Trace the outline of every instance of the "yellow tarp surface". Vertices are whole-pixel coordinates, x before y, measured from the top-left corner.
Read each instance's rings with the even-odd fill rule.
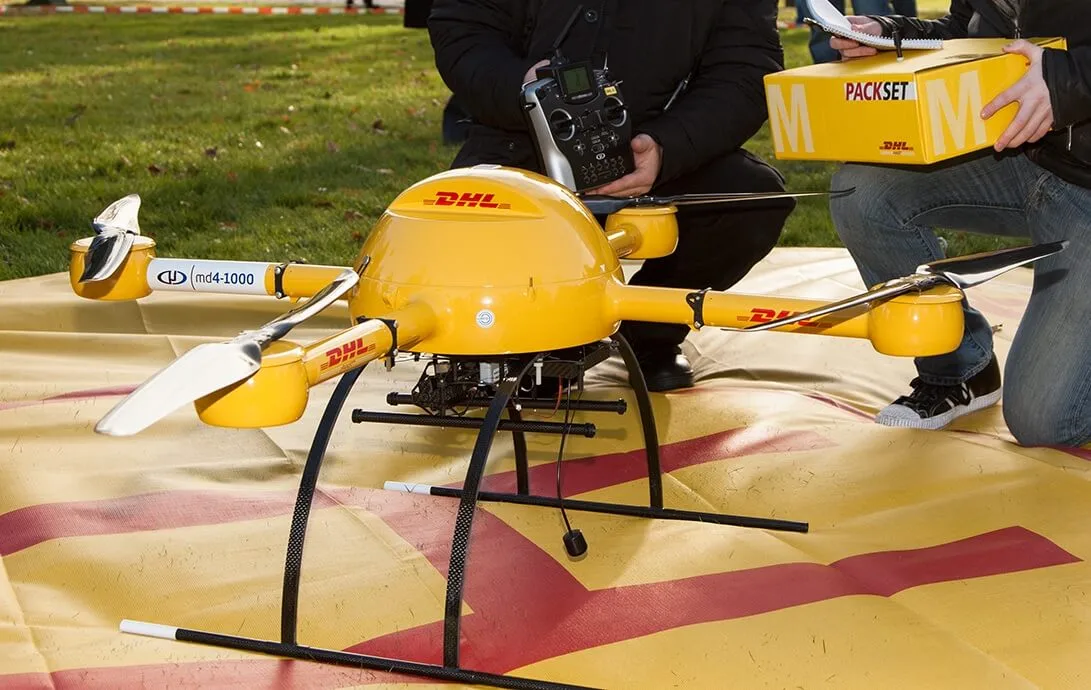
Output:
[[[591,546],[586,558],[573,562],[563,552],[561,519],[554,509],[482,503],[475,524],[465,597],[463,663],[471,668],[608,688],[1091,688],[1091,494],[1089,453],[1013,446],[998,406],[970,416],[942,433],[885,428],[870,421],[877,409],[907,390],[913,363],[880,355],[865,341],[776,333],[733,334],[706,328],[686,342],[700,381],[691,391],[653,395],[663,453],[667,506],[808,521],[808,534],[569,512]],[[265,687],[308,688],[441,686],[399,676],[122,634],[117,625],[125,618],[273,640],[279,638],[280,590],[286,540],[299,473],[333,382],[314,388],[305,418],[291,426],[251,431],[207,428],[188,405],[135,438],[96,436],[92,427],[125,393],[185,350],[264,323],[287,306],[270,298],[157,294],[138,303],[94,303],[72,296],[64,274],[0,284],[0,688]],[[385,405],[388,392],[409,392],[423,365],[401,360],[390,372],[375,364],[360,376],[331,442],[305,546],[299,641],[305,644],[439,663],[444,589],[456,500],[383,491],[386,480],[456,486],[463,479],[474,432],[350,422],[351,409],[413,411]],[[647,496],[638,418],[619,360],[593,368],[586,397],[629,400],[628,414],[579,414],[599,427],[596,438],[570,437],[566,445],[566,490],[574,497],[641,503]],[[843,250],[777,249],[737,290],[836,299],[862,287]],[[1029,294],[1031,272],[1021,269],[971,291],[975,303],[998,325],[997,349],[1003,360]],[[553,495],[557,436],[529,435],[533,489]],[[494,445],[486,487],[512,485],[512,436],[501,432]],[[291,340],[309,341],[347,323],[340,305],[292,333]]]

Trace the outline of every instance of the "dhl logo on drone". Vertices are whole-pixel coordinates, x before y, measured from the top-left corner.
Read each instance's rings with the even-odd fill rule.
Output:
[[[495,194],[488,193],[436,191],[434,199],[423,199],[425,205],[486,208],[495,209],[510,209],[510,204],[493,201]]]
[[[777,319],[788,318],[802,312],[785,310],[777,311],[772,309],[758,308],[750,309],[750,316],[737,316],[738,321],[757,323],[767,323]],[[828,328],[834,326],[835,323],[810,320],[798,321],[798,326],[818,328]]]
[[[375,343],[371,343],[365,346],[362,338],[358,338],[343,345],[327,350],[324,354],[327,359],[320,366],[320,370],[325,370],[331,367],[350,362],[375,348]]]

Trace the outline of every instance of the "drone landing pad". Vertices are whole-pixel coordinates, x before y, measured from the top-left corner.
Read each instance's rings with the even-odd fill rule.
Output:
[[[1091,686],[1085,651],[1091,647],[1091,544],[1091,453],[1014,447],[996,406],[940,432],[889,429],[871,423],[875,410],[907,389],[912,362],[879,356],[867,342],[777,333],[731,334],[706,328],[687,342],[700,382],[695,389],[652,397],[661,437],[666,506],[807,521],[811,531],[799,534],[686,522],[658,522],[569,511],[590,546],[585,558],[573,562],[564,554],[562,522],[554,509],[482,503],[475,523],[465,595],[462,664],[467,668],[608,688],[1003,688]],[[266,639],[279,638],[281,573],[295,490],[308,446],[334,381],[315,388],[302,421],[270,430],[236,431],[202,426],[189,406],[131,439],[96,436],[92,427],[125,393],[182,351],[269,320],[283,305],[267,299],[162,293],[137,303],[93,303],[72,296],[65,274],[0,284],[0,686],[18,688],[450,687],[377,672],[294,661],[118,633],[123,618]],[[411,388],[422,365],[402,360],[390,372],[375,364],[361,375],[332,438],[306,542],[299,612],[299,643],[439,664],[445,577],[456,500],[382,490],[385,480],[454,486],[462,480],[473,441],[473,431],[350,423],[349,409],[388,410],[386,394]],[[596,438],[568,437],[564,479],[570,497],[640,503],[647,500],[639,422],[619,361],[611,359],[589,372],[585,398],[630,400],[630,413],[579,415],[599,427]],[[851,262],[841,250],[777,249],[737,290],[836,299],[861,287]],[[974,303],[1002,328],[995,336],[1003,359],[1029,294],[1030,271],[1018,270],[972,291]],[[533,491],[555,492],[556,435],[527,435]],[[514,488],[511,435],[499,433],[484,488]],[[336,307],[292,334],[297,341],[341,328],[348,314]],[[563,421],[563,412],[524,411],[525,419]]]

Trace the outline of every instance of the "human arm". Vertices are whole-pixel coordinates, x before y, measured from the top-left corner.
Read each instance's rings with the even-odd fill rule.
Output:
[[[519,96],[524,80],[538,61],[522,56],[520,43],[523,20],[523,3],[518,0],[436,0],[429,20],[429,34],[435,56],[437,70],[445,83],[460,99],[476,121],[504,130],[523,130],[527,127],[520,107]]]
[[[1062,50],[1050,48],[1043,49],[1042,63],[1043,79],[1048,87],[1054,127],[1060,129],[1086,120],[1091,119],[1091,45],[1070,46],[1068,50]]]
[[[933,20],[924,20],[913,17],[897,16],[851,16],[847,18],[855,30],[877,36],[892,37],[894,27],[898,29],[902,39],[950,39],[967,37],[969,23],[974,11],[967,0],[952,0],[948,14],[941,18]],[[852,40],[834,36],[830,42],[831,48],[840,52],[843,59],[871,56],[877,53],[877,49]]]
[[[997,96],[983,109],[982,117],[987,119],[1010,103],[1018,103],[1018,109],[1012,122],[993,146],[998,151],[1038,141],[1052,129],[1059,129],[1091,118],[1091,47],[1075,46],[1070,50],[1044,49],[1025,40],[1018,40],[1004,47],[1005,52],[1023,55],[1028,60],[1027,72],[1020,80]]]
[[[698,64],[687,89],[668,110],[634,127],[634,135],[644,134],[658,145],[645,155],[660,159],[660,165],[653,180],[660,183],[674,179],[699,167],[713,158],[742,146],[760,129],[767,116],[763,76],[783,69],[783,52],[775,22],[777,9],[775,0],[729,0],[724,3],[709,34]]]

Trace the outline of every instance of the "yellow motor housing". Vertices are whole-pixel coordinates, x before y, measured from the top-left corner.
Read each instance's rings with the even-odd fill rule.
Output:
[[[309,395],[309,384],[303,361],[304,348],[290,341],[280,340],[269,344],[262,353],[261,367],[254,375],[243,381],[196,400],[194,404],[200,419],[208,425],[232,428],[255,428],[279,426],[297,421],[305,411]]]
[[[155,242],[150,238],[138,235],[134,237],[133,246],[118,270],[107,279],[80,283],[79,279],[83,273],[86,256],[93,238],[84,238],[77,240],[70,245],[70,259],[69,274],[71,287],[78,296],[89,299],[111,301],[132,300],[150,295],[152,291],[147,282],[147,269],[150,262],[155,256]]]
[[[676,216],[677,209],[673,205],[663,207],[634,207],[623,209],[608,216],[605,227],[606,235],[616,255],[625,259],[638,260],[664,257],[673,253],[677,247],[678,237],[678,228]]]
[[[868,336],[874,348],[880,353],[893,356],[930,356],[948,353],[956,350],[962,340],[964,332],[964,313],[962,307],[963,294],[952,286],[941,286],[919,294],[906,294],[875,305],[868,313]]]

